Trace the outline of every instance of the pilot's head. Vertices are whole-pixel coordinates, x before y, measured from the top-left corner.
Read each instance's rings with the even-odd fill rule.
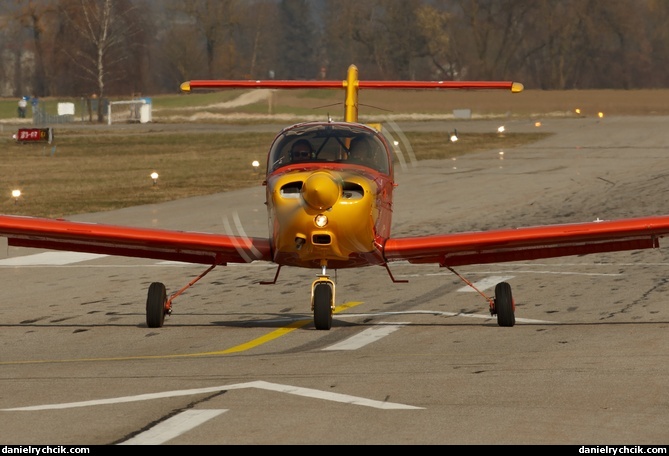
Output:
[[[350,159],[352,162],[370,165],[376,160],[376,150],[371,143],[366,137],[357,137],[351,142],[350,149]]]
[[[291,161],[300,161],[307,160],[311,157],[312,153],[312,149],[311,145],[309,141],[305,139],[300,139],[293,144],[290,153],[291,157]]]

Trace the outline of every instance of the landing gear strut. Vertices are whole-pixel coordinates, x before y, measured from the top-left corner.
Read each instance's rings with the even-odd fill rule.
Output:
[[[185,286],[171,295],[168,300],[165,284],[158,282],[151,283],[148,291],[146,307],[146,323],[149,328],[158,328],[163,326],[166,315],[171,315],[172,309],[172,301],[178,296],[193,285],[217,266],[220,262],[220,260],[192,280]]]
[[[485,298],[489,303],[489,308],[491,316],[497,316],[498,325],[502,327],[513,327],[515,324],[515,303],[512,296],[511,287],[507,282],[501,282],[496,285],[495,290],[495,298],[488,297],[483,293],[473,284],[453,269],[450,267],[446,267],[452,272],[460,278],[464,282]]]

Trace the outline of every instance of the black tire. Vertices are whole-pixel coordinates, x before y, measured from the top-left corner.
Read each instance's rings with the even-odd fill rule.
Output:
[[[153,282],[149,287],[146,306],[146,323],[149,328],[158,328],[163,326],[166,312],[165,307],[167,300],[166,288],[165,285],[159,282]]]
[[[513,327],[515,324],[515,305],[513,299],[510,285],[504,281],[495,286],[495,309],[497,316],[498,325],[502,327]]]
[[[314,324],[316,329],[321,330],[330,330],[332,325],[332,297],[333,295],[331,286],[327,283],[320,283],[315,285],[314,290]]]

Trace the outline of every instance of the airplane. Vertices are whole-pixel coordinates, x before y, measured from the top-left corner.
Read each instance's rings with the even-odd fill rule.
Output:
[[[168,296],[166,286],[160,282],[150,283],[146,303],[146,325],[151,328],[163,327],[166,316],[172,315],[173,301],[216,267],[231,263],[270,262],[277,266],[274,279],[260,284],[275,284],[283,267],[309,268],[318,271],[311,285],[310,308],[316,330],[330,330],[336,305],[335,283],[330,276],[331,269],[383,266],[392,282],[406,282],[395,279],[389,265],[400,260],[412,264],[435,264],[450,270],[487,300],[491,317],[496,316],[498,327],[515,326],[515,303],[509,282],[498,282],[491,297],[487,296],[453,268],[464,265],[496,263],[618,251],[659,248],[659,239],[669,234],[669,215],[577,223],[416,236],[393,237],[391,233],[393,206],[395,150],[379,125],[367,125],[358,120],[359,89],[433,90],[470,89],[509,90],[516,94],[525,89],[521,83],[510,81],[367,81],[359,80],[357,67],[351,64],[344,81],[310,80],[192,80],[181,84],[180,91],[232,89],[340,89],[345,93],[343,120],[328,119],[298,123],[284,128],[276,135],[269,148],[265,181],[269,237],[248,237],[220,234],[108,225],[0,214],[0,236],[8,239],[8,245],[15,246],[167,260],[208,265],[207,269],[186,285]]]

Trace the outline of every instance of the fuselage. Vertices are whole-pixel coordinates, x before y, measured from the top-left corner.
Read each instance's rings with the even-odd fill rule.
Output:
[[[389,144],[380,132],[366,125],[347,122],[311,122],[296,125],[285,129],[275,138],[268,155],[266,186],[266,200],[273,260],[276,264],[310,268],[339,268],[383,264],[382,247],[390,232],[392,213],[392,199],[394,184],[392,162]],[[291,149],[296,142],[306,139],[312,147],[311,156],[297,160],[291,156]]]

